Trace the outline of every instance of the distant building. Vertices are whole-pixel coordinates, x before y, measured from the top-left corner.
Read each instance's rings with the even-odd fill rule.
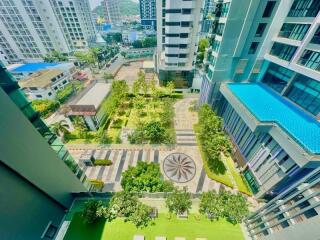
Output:
[[[79,96],[69,104],[70,111],[67,115],[71,118],[75,116],[79,116],[83,118],[88,128],[92,131],[96,131],[99,127],[105,120],[107,116],[105,114],[105,110],[101,108],[103,102],[109,94],[111,89],[111,84],[103,82],[94,82],[88,89],[85,93]]]
[[[55,99],[56,95],[56,92],[64,88],[70,81],[71,76],[69,72],[65,72],[59,69],[47,69],[45,70],[41,70],[36,72],[27,78],[22,80],[18,82],[20,86],[24,91],[30,100],[42,99]]]
[[[156,17],[156,0],[140,0],[140,12],[141,24],[144,28],[156,30]]]
[[[121,23],[121,18],[119,6],[119,1],[117,0],[104,0],[102,3],[102,5],[104,9],[105,15],[105,19],[107,23],[115,24],[120,23]]]
[[[129,49],[126,53],[126,58],[140,58],[153,57],[153,56],[155,52],[155,48],[131,48],[133,49]]]
[[[156,65],[156,69],[159,77],[160,83],[165,85],[169,81],[173,81],[177,89],[186,90],[191,88],[195,70],[195,63],[198,46],[199,34],[201,25],[202,15],[203,0],[192,1],[176,0],[166,0],[168,1],[157,0],[157,42]]]
[[[34,0],[17,0],[15,1],[6,1],[0,7],[0,26],[1,30],[0,35],[0,57],[6,64],[17,63],[24,61],[37,61],[42,60],[42,56],[54,50],[60,51],[66,53],[85,48],[95,39],[95,29],[88,1],[68,0],[53,1],[45,0],[40,1]]]
[[[29,76],[38,71],[48,69],[59,69],[71,73],[69,74],[74,74],[76,70],[75,66],[72,62],[58,63],[50,63],[43,62],[39,63],[35,63],[17,64],[12,64],[8,66],[7,67],[8,70],[18,81]]]
[[[122,41],[125,43],[131,43],[138,40],[142,40],[146,38],[146,34],[142,31],[130,30],[125,30],[123,31],[122,32]]]

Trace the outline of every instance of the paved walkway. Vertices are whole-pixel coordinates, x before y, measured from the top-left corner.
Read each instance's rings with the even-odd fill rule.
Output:
[[[174,125],[176,132],[176,137],[177,145],[184,146],[197,146],[195,134],[193,129],[193,125],[197,123],[198,119],[197,118],[197,114],[193,112],[189,111],[189,109],[191,102],[195,101],[198,99],[198,95],[194,95],[192,94],[188,95],[183,99],[176,102],[174,106],[175,114],[174,121]]]

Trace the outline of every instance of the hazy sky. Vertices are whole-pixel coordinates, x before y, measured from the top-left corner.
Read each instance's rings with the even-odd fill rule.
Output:
[[[95,8],[98,4],[99,5],[102,0],[89,0],[91,7],[91,9]],[[139,0],[131,0],[134,2],[139,2]],[[117,0],[120,1],[122,0]]]

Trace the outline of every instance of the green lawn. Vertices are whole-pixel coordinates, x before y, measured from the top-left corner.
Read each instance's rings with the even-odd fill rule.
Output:
[[[119,218],[110,223],[105,223],[103,220],[93,225],[87,225],[83,223],[83,220],[79,214],[75,214],[64,239],[67,240],[99,240],[97,239],[106,240],[129,240],[133,239],[133,236],[137,234],[144,235],[146,240],[154,240],[156,236],[166,236],[168,240],[174,240],[174,237],[184,237],[188,240],[193,240],[197,237],[205,237],[209,240],[219,239],[226,240],[237,240],[244,239],[239,225],[233,225],[225,220],[221,220],[212,222],[202,216],[200,220],[196,220],[193,214],[186,220],[179,220],[175,218],[169,219],[168,220],[165,214],[160,214],[158,218],[155,221],[154,225],[143,229],[137,229],[133,224],[128,222],[126,223],[121,219]]]
[[[246,194],[250,196],[252,196],[252,193],[245,182],[240,173],[236,170],[233,160],[232,161],[231,157],[227,157],[226,160],[227,163],[231,173],[237,185],[239,191]]]
[[[232,188],[234,187],[232,182],[228,175],[226,171],[224,174],[218,174],[213,172],[209,167],[207,163],[205,154],[202,149],[202,146],[198,137],[198,127],[195,123],[194,128],[194,130],[196,134],[196,138],[198,146],[201,156],[203,162],[203,166],[207,175],[210,179],[212,179]]]

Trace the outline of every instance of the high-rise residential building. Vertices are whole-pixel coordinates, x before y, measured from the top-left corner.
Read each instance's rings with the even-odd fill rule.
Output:
[[[141,24],[144,28],[156,30],[156,0],[140,0],[140,12]]]
[[[104,9],[105,15],[105,19],[107,23],[115,24],[120,23],[121,23],[121,18],[119,5],[119,1],[117,0],[104,0],[102,3]]]
[[[318,198],[312,200],[308,203],[303,203],[307,196],[304,191],[297,199],[295,189],[303,188],[310,193],[304,183],[306,177],[318,171],[320,164],[320,126],[319,122],[320,104],[320,60],[319,22],[320,0],[299,0],[287,1],[283,0],[255,1],[215,1],[216,6],[212,31],[209,35],[210,39],[210,46],[207,51],[199,104],[209,103],[223,119],[225,131],[229,134],[233,145],[234,158],[255,195],[271,202],[256,213],[261,217],[250,217],[248,222],[255,222],[257,228],[249,226],[252,236],[256,239],[313,239],[318,230],[314,226],[314,218],[319,212]],[[304,228],[307,224],[309,232],[304,235]],[[293,199],[292,207],[284,205]],[[319,173],[312,179],[318,181]]]
[[[298,240],[302,239],[309,240],[319,239],[320,205],[320,168],[317,168],[295,183],[290,187],[249,217],[244,221],[248,235],[254,240],[262,239],[263,240],[285,240],[283,239]]]
[[[186,0],[156,0],[157,20],[157,42],[156,65],[156,69],[161,83],[164,84],[169,81],[173,81],[177,89],[186,89],[191,87],[194,75],[195,65],[195,59],[198,46],[199,34],[201,24],[203,1],[201,0],[194,1]]]
[[[2,185],[0,193],[1,227],[1,239],[52,239],[56,231],[65,212],[70,206],[73,200],[72,193],[87,192],[90,186],[87,183],[86,177],[56,135],[52,134],[49,129],[41,120],[38,113],[34,111],[31,105],[28,101],[19,87],[17,81],[12,78],[9,72],[1,64],[0,71],[0,99],[1,103],[0,120],[1,135],[0,144],[1,159],[0,160],[0,177]]]
[[[201,33],[208,33],[210,30],[213,23],[212,17],[214,10],[214,0],[206,0],[204,1],[203,14],[203,18],[201,26]]]
[[[6,63],[12,63],[24,61],[41,60],[43,55],[54,50],[60,51],[65,53],[69,53],[75,50],[86,48],[91,40],[95,40],[95,31],[91,16],[90,8],[87,0],[83,1],[77,0],[63,0],[59,1],[53,0],[27,0],[19,0],[15,1],[0,1],[0,58]]]

